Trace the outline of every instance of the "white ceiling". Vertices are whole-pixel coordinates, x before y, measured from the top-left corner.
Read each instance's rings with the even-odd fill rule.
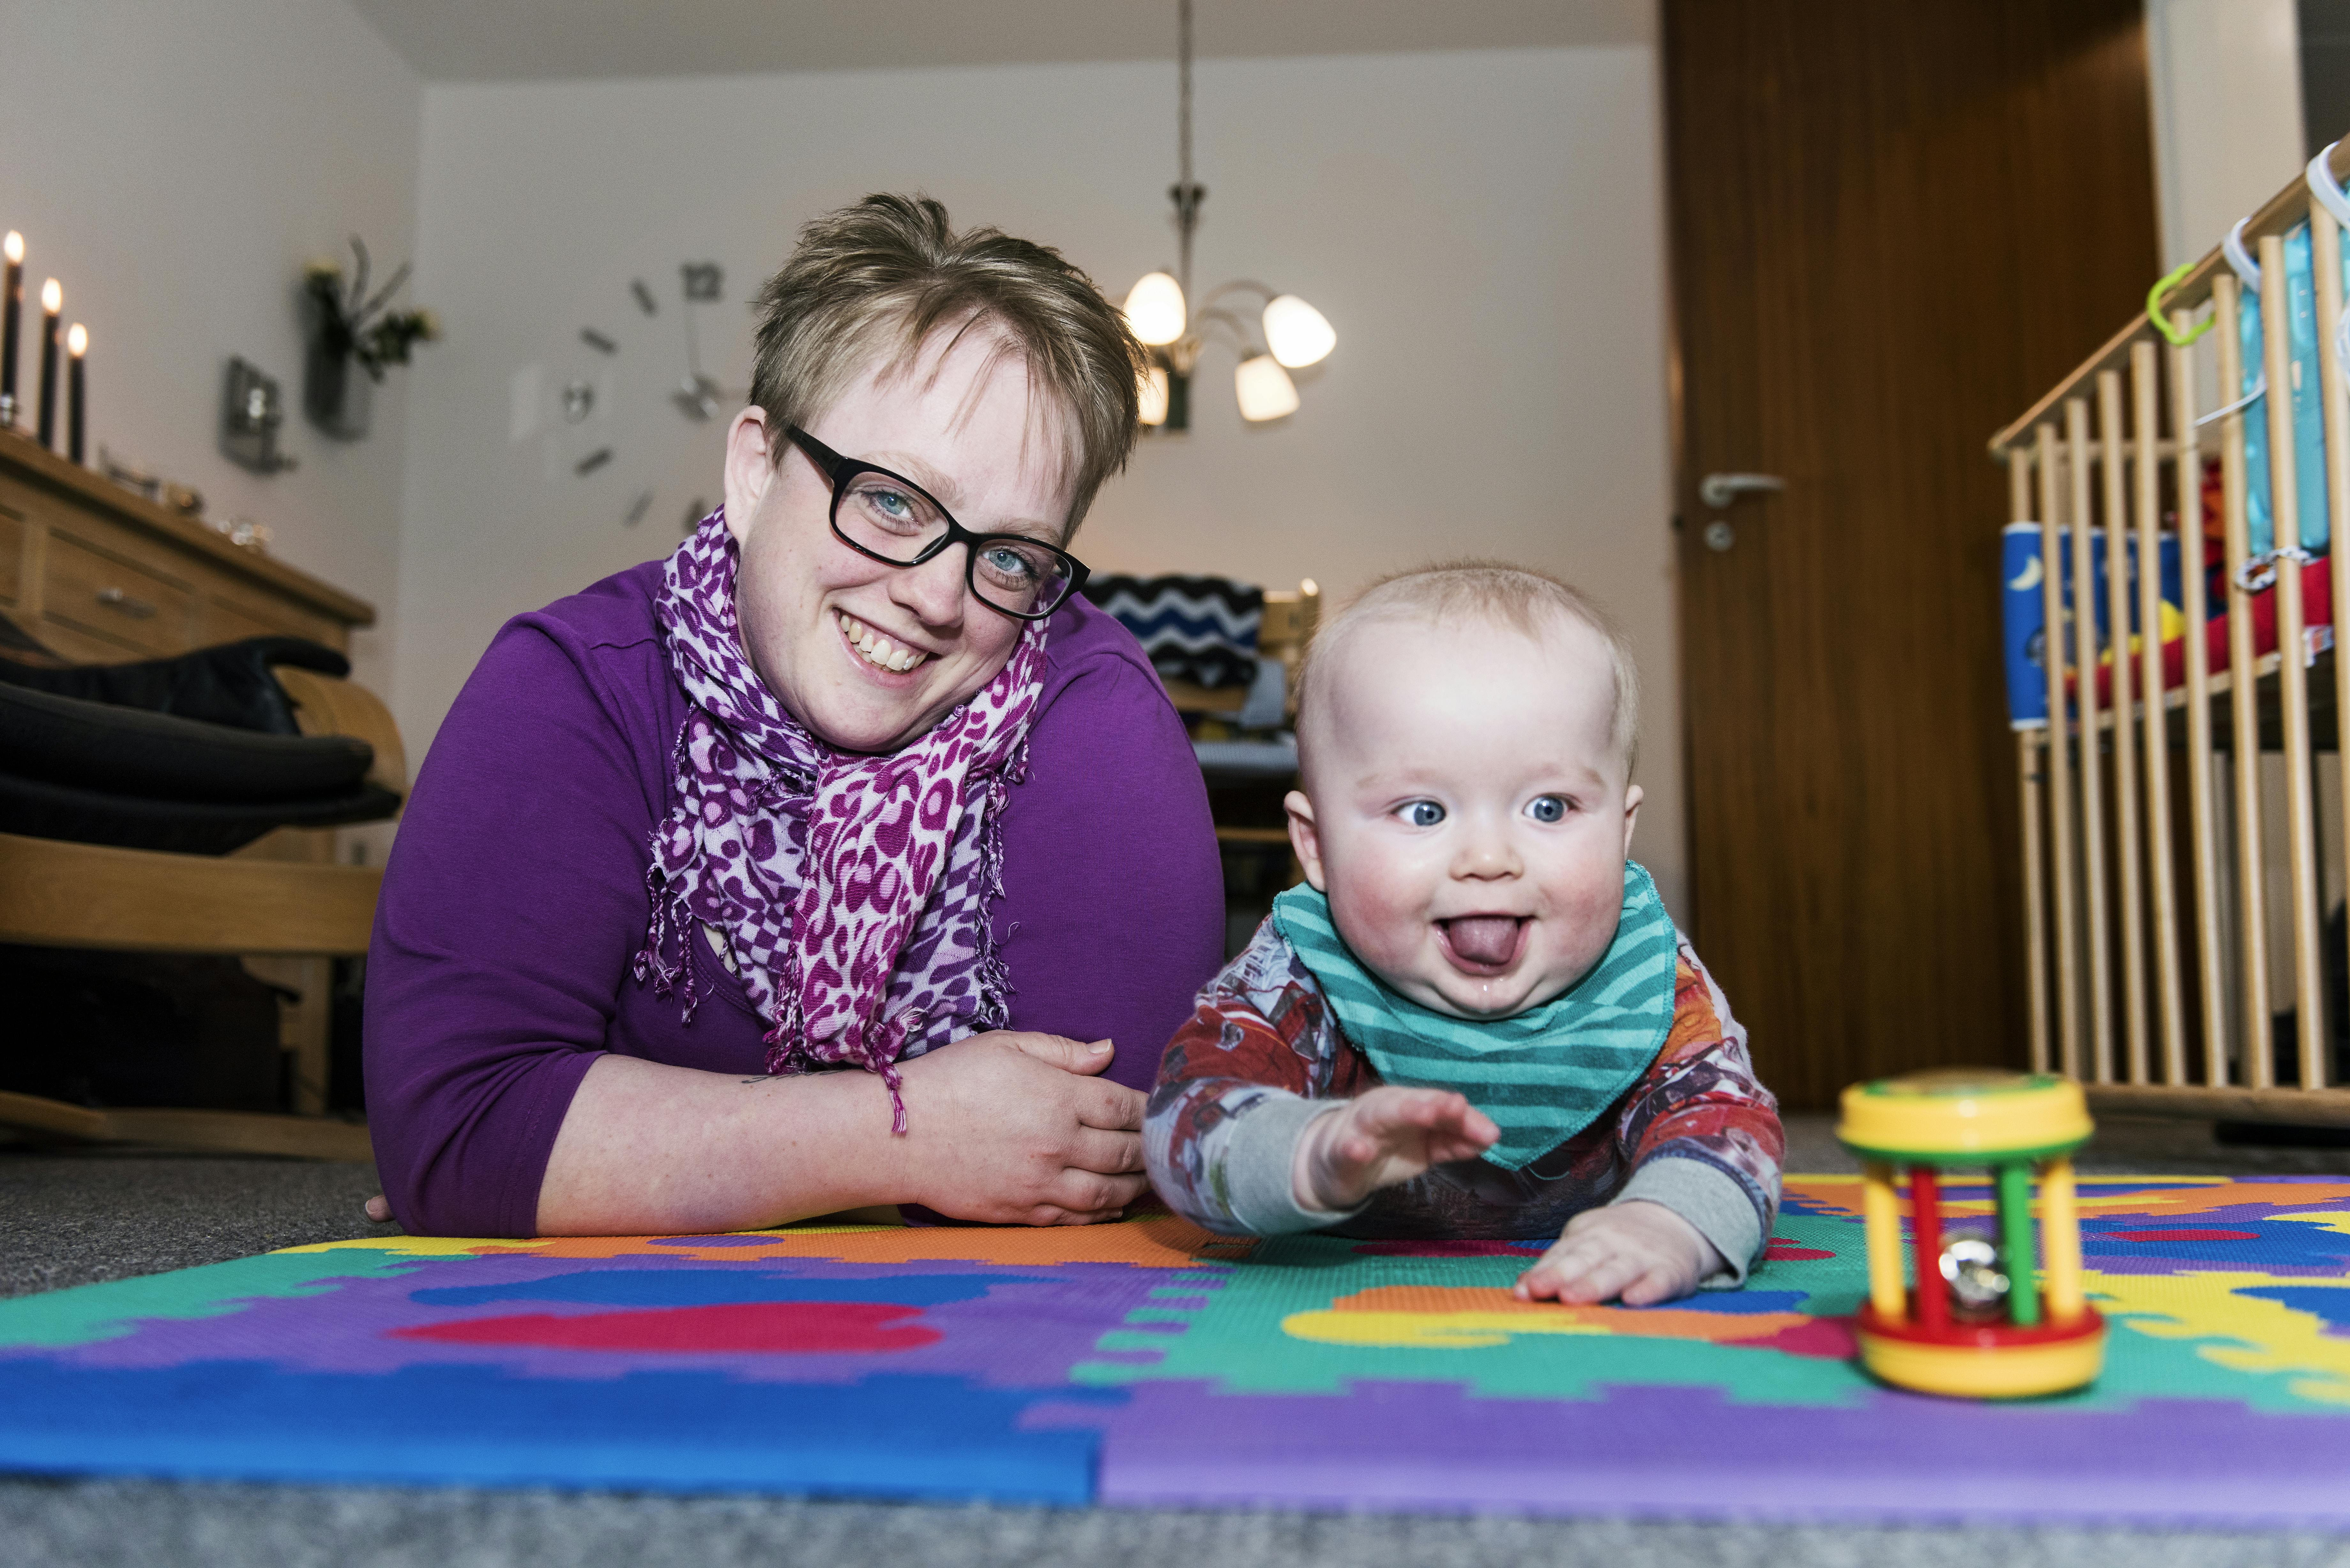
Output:
[[[1174,57],[1175,0],[349,0],[355,8],[428,82],[678,76]],[[1654,0],[1197,0],[1196,52],[1205,58],[1646,43],[1654,34]]]

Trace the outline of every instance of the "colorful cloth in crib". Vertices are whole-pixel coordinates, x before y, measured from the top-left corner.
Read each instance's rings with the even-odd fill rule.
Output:
[[[1763,1518],[2095,1520],[2127,1525],[2350,1525],[2350,1179],[2085,1178],[2080,1190],[2088,1289],[2113,1327],[2104,1376],[2077,1396],[1991,1406],[1903,1394],[1874,1384],[1852,1362],[1848,1319],[1867,1293],[1857,1178],[1796,1176],[1751,1287],[1641,1309],[1516,1303],[1506,1288],[1544,1241],[1219,1241],[1170,1216],[1072,1229],[807,1227],[741,1235],[504,1241],[390,1239],[296,1249],[220,1265],[0,1302],[0,1468],[19,1472],[941,1498],[1140,1505]],[[1958,1217],[1989,1212],[1987,1190],[1960,1182],[1945,1190]]]
[[[2042,525],[2035,522],[2009,523],[2002,534],[2002,639],[2012,727],[2019,730],[2043,728],[2047,722],[2046,646]],[[2166,645],[2185,633],[2179,539],[2172,533],[2159,535],[2158,557],[2160,613],[2158,632]],[[2100,528],[2090,533],[2094,589],[2091,598],[2102,680],[2107,680],[2113,655],[2113,618],[2107,573],[2108,535]],[[2067,665],[2077,656],[2071,643],[2075,591],[2070,528],[2058,530],[2059,582],[2065,619],[2060,653]],[[2138,551],[2136,535],[2125,535],[2129,587],[2123,622],[2127,629],[2126,651],[2134,657],[2145,630],[2138,610]],[[2101,685],[2100,701],[2109,700]]]
[[[2293,431],[2294,491],[2300,545],[2314,552],[2327,550],[2330,533],[2323,431],[2321,352],[2317,338],[2312,237],[2307,221],[2289,229],[2282,240],[2291,385],[2287,390]],[[2269,445],[2269,412],[2265,398],[2265,345],[2261,292],[2249,285],[2241,292],[2238,322],[2241,378],[2238,397],[2264,392],[2243,410],[2247,480],[2247,516],[2250,548],[2254,556],[2268,556],[2277,546]],[[2350,282],[2350,249],[2345,249],[2345,276]]]

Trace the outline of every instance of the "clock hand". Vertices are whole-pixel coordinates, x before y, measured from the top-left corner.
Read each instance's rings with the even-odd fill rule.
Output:
[[[681,312],[684,326],[688,370],[672,397],[681,411],[693,420],[705,422],[717,413],[721,405],[720,389],[716,383],[703,373],[701,365],[694,310],[690,284],[687,302]]]
[[[681,265],[683,327],[686,339],[687,373],[673,394],[673,400],[687,417],[703,422],[718,415],[731,394],[714,379],[705,372],[700,358],[696,306],[718,301],[723,296],[723,273],[716,262],[688,262]]]

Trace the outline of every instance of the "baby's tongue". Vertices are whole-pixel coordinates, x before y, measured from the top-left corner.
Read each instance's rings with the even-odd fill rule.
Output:
[[[1492,965],[1504,964],[1514,955],[1519,922],[1516,918],[1503,916],[1455,918],[1446,923],[1449,940],[1455,953],[1469,962]]]

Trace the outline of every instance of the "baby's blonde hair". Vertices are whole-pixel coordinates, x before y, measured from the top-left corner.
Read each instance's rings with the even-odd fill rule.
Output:
[[[1470,617],[1507,625],[1534,639],[1562,618],[1589,628],[1607,649],[1614,696],[1610,732],[1611,747],[1624,757],[1627,780],[1637,766],[1638,705],[1638,670],[1621,634],[1593,601],[1579,590],[1544,573],[1498,562],[1468,559],[1412,568],[1374,581],[1318,628],[1305,652],[1300,675],[1297,733],[1302,763],[1312,749],[1316,711],[1345,638],[1364,626],[1396,620],[1452,621]]]

